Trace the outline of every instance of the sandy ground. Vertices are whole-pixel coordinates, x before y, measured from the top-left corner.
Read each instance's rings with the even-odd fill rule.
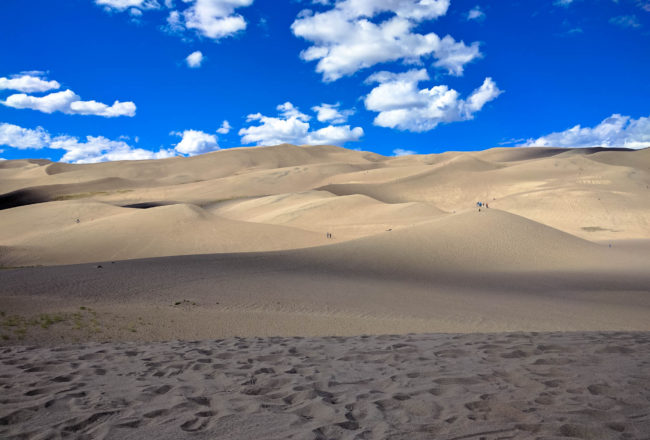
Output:
[[[175,439],[180,438],[215,439],[460,439],[644,439],[650,431],[650,335],[646,333],[593,333],[523,333],[464,335],[409,335],[314,338],[242,338],[197,342],[83,344],[53,348],[14,347],[1,350],[0,437],[9,438]]]
[[[503,439],[508,438],[588,438],[647,439],[650,431],[650,350],[650,150],[514,148],[393,158],[339,148],[285,146],[232,149],[190,158],[78,165],[32,160],[0,161],[0,438],[373,438]],[[490,203],[479,211],[476,201]]]

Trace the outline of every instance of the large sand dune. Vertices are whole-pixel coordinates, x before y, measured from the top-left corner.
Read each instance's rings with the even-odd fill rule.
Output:
[[[0,218],[2,222],[0,263],[6,266],[71,263],[201,253],[259,251],[299,248],[325,244],[326,233],[332,233],[337,243],[411,227],[447,217],[449,225],[440,227],[434,234],[452,237],[443,231],[456,221],[452,214],[473,210],[476,200],[490,203],[492,209],[500,209],[590,241],[636,240],[650,239],[650,150],[637,151],[592,149],[503,148],[477,152],[460,152],[392,158],[329,146],[304,147],[281,145],[276,147],[231,149],[190,158],[79,165],[62,164],[41,160],[4,161],[0,165]],[[480,236],[504,232],[509,226],[493,224],[490,216],[485,224],[467,224],[465,233],[473,236],[473,243],[480,247]]]

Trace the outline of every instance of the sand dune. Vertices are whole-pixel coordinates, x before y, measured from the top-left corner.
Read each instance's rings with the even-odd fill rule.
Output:
[[[320,245],[326,242],[324,235],[290,227],[270,224],[260,225],[218,217],[195,205],[179,203],[147,209],[121,208],[106,203],[86,202],[76,200],[42,203],[7,210],[0,238],[1,242],[11,250],[4,257],[4,261],[11,266],[42,264],[68,264],[82,262],[131,259],[157,256],[228,252],[265,251]]]
[[[0,346],[0,438],[178,438],[443,439],[554,438],[643,439],[650,428],[647,394],[650,316],[650,150],[511,148],[390,158],[338,147],[283,146],[226,150],[190,158],[78,165],[31,160],[0,161]],[[489,202],[490,208],[477,209],[476,201]]]
[[[276,147],[231,149],[190,158],[176,158],[151,161],[74,165],[35,160],[5,161],[0,166],[0,218],[11,227],[4,231],[2,264],[56,264],[116,258],[132,258],[193,253],[287,249],[323,244],[319,239],[307,238],[306,231],[322,235],[332,232],[340,242],[419,224],[447,214],[471,210],[477,200],[487,201],[491,206],[591,241],[650,239],[650,153],[646,150],[565,149],[549,148],[501,148],[477,152],[450,152],[437,155],[406,156],[394,158],[329,146],[301,147],[284,144]],[[152,208],[152,212],[134,212],[129,216],[114,215],[116,241],[138,243],[139,251],[121,250],[107,238],[107,249],[101,249],[102,239],[93,239],[92,234],[108,235],[107,205],[125,209]],[[56,201],[78,201],[69,209],[94,220],[92,225],[75,226],[58,223],[58,210],[63,209]],[[231,238],[197,239],[200,234],[227,227],[227,219],[250,223],[246,233],[223,232]],[[150,246],[145,230],[167,233],[171,230],[186,244]],[[63,252],[63,241],[92,243],[92,252]],[[188,216],[191,204],[208,211],[206,215]],[[277,236],[272,245],[256,237],[252,229],[259,228],[259,237]],[[49,227],[46,220],[35,225],[33,218],[53,219]],[[60,238],[50,236],[63,228]],[[176,208],[157,208],[166,205],[180,205]],[[40,205],[37,211],[25,208]],[[185,231],[173,229],[182,225]]]

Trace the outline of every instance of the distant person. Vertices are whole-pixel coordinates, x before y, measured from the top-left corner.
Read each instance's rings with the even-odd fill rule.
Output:
[[[487,202],[485,204],[486,209],[487,208],[489,208],[489,206]]]

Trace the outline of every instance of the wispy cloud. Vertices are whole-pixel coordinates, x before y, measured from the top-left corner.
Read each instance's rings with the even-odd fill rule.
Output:
[[[478,5],[477,5],[468,12],[467,17],[468,20],[482,21],[486,19],[486,15]]]
[[[622,15],[620,16],[612,17],[609,21],[611,24],[625,28],[640,28],[641,24],[638,19],[637,15]]]
[[[403,156],[417,154],[417,152],[416,151],[399,148],[392,150],[393,155],[399,157],[399,156]]]

